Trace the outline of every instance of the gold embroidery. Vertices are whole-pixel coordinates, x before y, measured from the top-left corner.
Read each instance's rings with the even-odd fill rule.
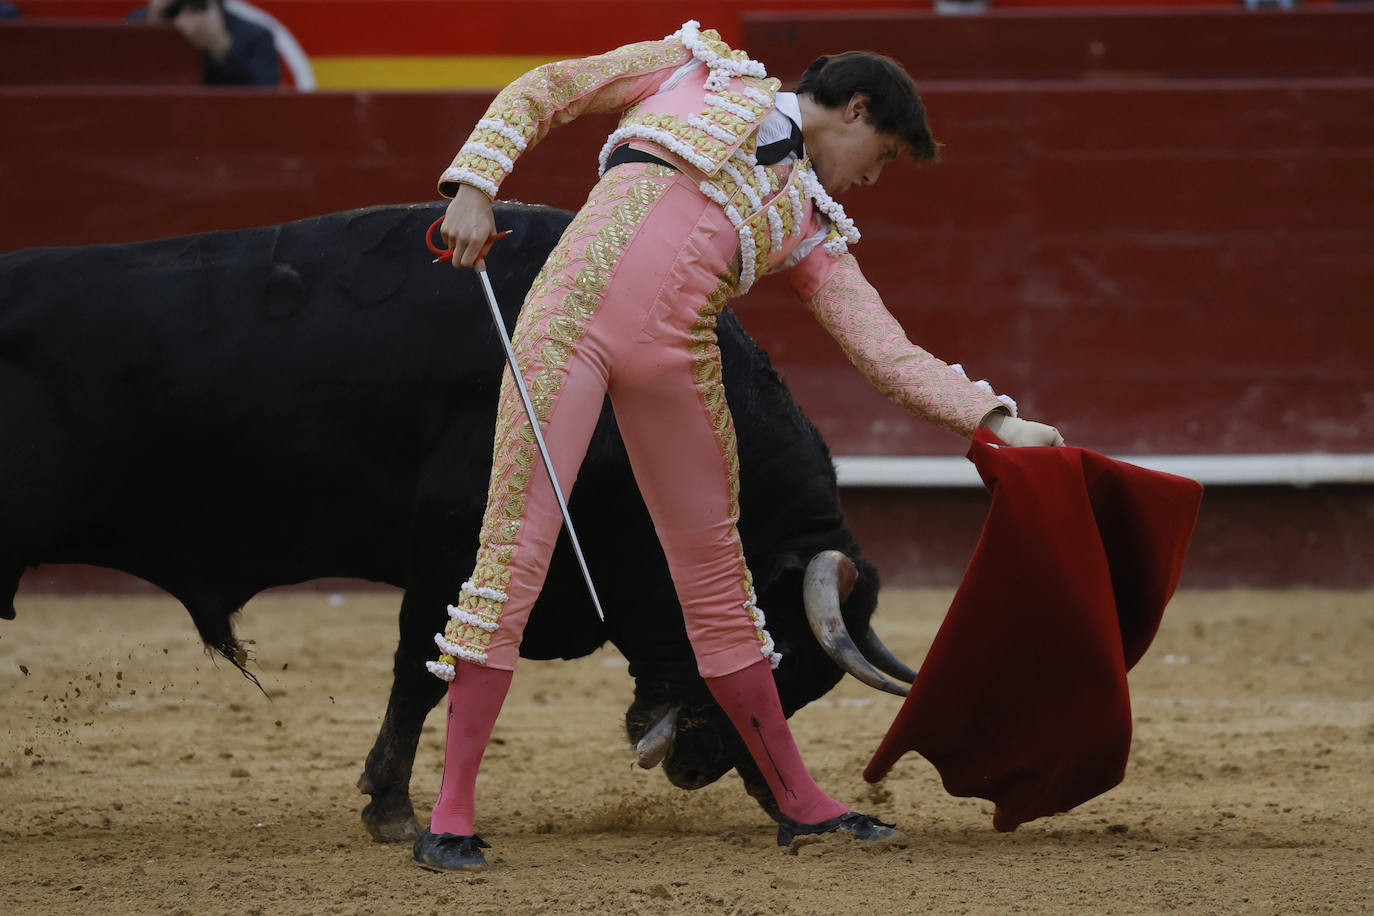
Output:
[[[591,240],[586,246],[584,256],[591,265],[602,272],[609,272],[614,265],[620,251],[619,247],[612,244],[604,243],[600,238]]]
[[[537,67],[506,86],[495,98],[483,116],[483,123],[497,123],[521,138],[525,150],[538,143],[552,127],[590,112],[620,112],[631,103],[638,77],[685,62],[691,55],[679,40],[667,40],[633,43],[598,56],[554,62]],[[521,155],[521,145],[501,131],[479,124],[468,138],[469,152],[458,152],[450,169],[467,170],[497,189],[510,172],[508,166],[477,151],[488,148],[512,163]]]
[[[604,292],[606,285],[605,279],[600,272],[588,267],[583,267],[577,273],[574,279],[575,284],[581,289],[596,293]]]
[[[567,294],[564,300],[564,309],[569,316],[581,321],[589,320],[594,311],[596,304],[599,300],[598,296],[579,290],[575,290]]]
[[[610,223],[602,227],[598,234],[598,239],[608,245],[622,249],[627,246],[630,238],[630,230],[623,225]]]
[[[720,354],[716,338],[717,314],[737,288],[738,275],[728,271],[719,280],[700,312],[691,332],[692,341],[688,349],[693,358],[692,374],[718,443],[728,483],[728,512],[732,518],[739,518],[739,467],[737,439],[725,394]],[[745,612],[755,607],[756,593],[737,530],[734,539],[736,544],[745,600],[741,608]],[[773,643],[766,630],[755,621],[755,636],[763,653],[771,658]]]
[[[566,366],[592,317],[633,232],[678,173],[652,165],[640,173],[617,169],[606,175],[593,195],[600,201],[617,201],[613,206],[589,204],[569,226],[533,286],[518,319],[513,341],[541,427],[547,424],[565,377]],[[493,452],[493,468],[476,567],[470,581],[477,588],[500,588],[510,581],[509,566],[514,557],[537,458],[533,431],[509,379],[503,381]],[[444,638],[463,653],[463,657],[484,664],[491,633],[457,618],[447,625]],[[465,592],[454,606],[494,627],[498,623],[505,604]],[[440,655],[440,664],[454,664],[452,655]]]
[[[663,193],[664,187],[661,183],[650,180],[645,177],[634,182],[630,187],[627,192],[630,199],[646,207],[656,201]],[[659,165],[656,169],[663,169]]]
[[[541,357],[546,364],[557,365],[565,364],[571,356],[571,348],[560,341],[550,340],[544,344],[540,351]],[[542,372],[539,379],[542,388],[546,384],[544,375]]]

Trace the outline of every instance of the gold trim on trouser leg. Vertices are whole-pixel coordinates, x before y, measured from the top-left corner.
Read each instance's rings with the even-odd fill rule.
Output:
[[[724,275],[703,306],[691,330],[693,341],[688,350],[693,359],[692,374],[720,448],[728,482],[728,511],[732,518],[739,519],[739,467],[737,439],[723,384],[723,372],[716,332],[718,314],[735,290],[737,283],[734,269]],[[775,669],[783,658],[776,650],[773,640],[766,630],[766,620],[756,601],[756,595],[736,523],[735,540],[745,596],[743,608],[753,623],[762,654]]]
[[[665,166],[651,165],[612,169],[602,179],[584,207],[572,221],[536,279],[522,309],[512,340],[541,430],[545,430],[563,384],[568,361],[596,311],[618,263],[634,232],[677,173]],[[451,681],[456,657],[485,665],[490,642],[508,599],[509,568],[516,551],[529,489],[539,458],[533,432],[510,376],[504,376],[495,430],[492,471],[474,573],[462,585],[459,600],[449,607],[450,622],[434,639],[442,654],[427,666],[435,675]]]

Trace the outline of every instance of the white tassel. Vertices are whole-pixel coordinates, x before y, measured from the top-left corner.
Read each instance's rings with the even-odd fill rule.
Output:
[[[450,618],[466,625],[480,628],[487,632],[494,632],[498,627],[498,623],[481,617],[455,605],[448,605],[448,611]]]
[[[458,155],[475,155],[496,162],[506,172],[512,171],[514,167],[514,161],[508,156],[496,149],[480,142],[470,141],[463,145]]]
[[[470,184],[486,193],[490,197],[495,198],[498,193],[498,186],[481,175],[467,169],[451,166],[441,174],[441,181],[447,182],[452,181]]]
[[[774,252],[780,251],[783,243],[784,228],[782,219],[776,207],[770,205],[767,211],[767,218],[769,222],[770,232],[770,239],[772,246]]]
[[[722,75],[727,82],[730,76],[753,76],[761,79],[767,76],[765,67],[762,63],[746,58],[738,60],[720,55],[710,48],[700,34],[700,23],[696,20],[688,20],[679,30],[668,37],[679,39],[695,58],[703,62],[713,71],[712,80]],[[708,85],[708,89],[717,88]]]
[[[458,655],[462,647],[448,642],[443,633],[436,633],[434,637],[434,641],[443,654],[454,656]]]
[[[767,93],[752,86],[745,85],[739,92],[757,103],[771,108],[774,104],[774,98]]]
[[[703,98],[708,104],[722,109],[729,112],[747,123],[757,120],[756,114],[749,109],[728,100],[717,94],[707,93]]]
[[[792,207],[794,222],[793,231],[793,235],[801,235],[804,231],[805,213],[799,192],[794,183],[789,183],[787,190],[789,201]]]
[[[755,269],[756,247],[752,233],[747,224],[737,223],[739,230],[740,244],[741,270],[738,289],[736,295],[743,295],[751,288],[755,278]],[[733,213],[732,220],[738,219],[738,213]],[[734,208],[727,209],[727,215],[730,215]]]
[[[769,662],[770,668],[775,670],[781,662],[783,656],[775,651],[776,646],[770,634],[765,630],[766,620],[761,609],[751,600],[744,603],[744,608],[753,622],[761,640],[761,653]]]
[[[472,663],[485,666],[487,663],[487,656],[485,651],[478,650],[461,647],[457,653],[454,653],[455,657],[459,657]]]
[[[495,132],[514,144],[519,152],[523,152],[527,147],[527,141],[523,135],[503,120],[488,118],[482,118],[477,123],[477,127]]]
[[[699,184],[699,189],[703,194],[723,208],[727,207],[729,198],[723,191],[710,182],[704,181]]]
[[[428,671],[435,676],[447,682],[452,682],[456,676],[455,666],[431,661],[425,663]]]
[[[734,145],[740,138],[699,115],[693,115],[688,118],[688,124],[705,132],[728,145]]]
[[[825,244],[825,249],[833,256],[838,257],[847,251],[848,245],[857,243],[861,237],[853,221],[847,215],[841,206],[829,196],[811,169],[807,168],[798,172],[804,190],[815,203],[818,209],[828,217],[840,237],[829,239]]]
[[[484,598],[493,601],[503,603],[509,599],[505,593],[495,589],[487,587],[478,587],[470,580],[463,582],[461,589],[462,593],[474,597]]]
[[[980,380],[973,383],[975,387],[994,395],[1002,403],[1009,408],[1012,417],[1018,417],[1018,408],[1014,399],[1007,395],[997,395],[990,383],[985,380]],[[965,380],[970,380],[962,364],[958,363],[948,364],[947,368]]]
[[[729,162],[725,162],[722,167],[735,182],[739,189],[749,201],[753,213],[759,211],[763,205],[762,200],[755,189],[749,184],[742,173]]]
[[[614,149],[630,139],[645,139],[656,143],[685,160],[704,172],[710,173],[716,166],[712,161],[697,153],[687,144],[665,130],[644,125],[631,124],[614,131],[603,146],[599,156],[599,172],[604,174],[610,156]]]

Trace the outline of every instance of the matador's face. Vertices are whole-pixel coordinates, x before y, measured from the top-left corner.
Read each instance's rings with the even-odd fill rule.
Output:
[[[806,138],[806,151],[812,161],[817,177],[827,192],[833,196],[844,194],[856,187],[875,184],[887,163],[909,152],[908,145],[897,135],[879,132],[867,119],[866,96],[855,94],[830,129]]]

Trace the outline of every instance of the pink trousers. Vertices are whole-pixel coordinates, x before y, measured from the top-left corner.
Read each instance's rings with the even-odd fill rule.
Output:
[[[715,331],[716,316],[734,290],[738,234],[719,206],[703,196],[692,179],[662,165],[635,163],[614,167],[601,179],[547,261],[527,297],[512,340],[565,496],[573,485],[607,393],[610,397],[633,470],[666,555],[701,675],[712,678],[739,671],[763,657],[778,663],[758,608],[738,533],[738,461],[733,423],[725,398]],[[462,587],[445,632],[435,638],[443,654],[430,670],[451,680],[455,658],[504,669],[515,669],[523,629],[545,577],[562,519],[509,369],[501,389],[488,499],[474,573]],[[619,569],[591,569],[594,578],[620,575]],[[614,514],[610,505],[592,510]]]

